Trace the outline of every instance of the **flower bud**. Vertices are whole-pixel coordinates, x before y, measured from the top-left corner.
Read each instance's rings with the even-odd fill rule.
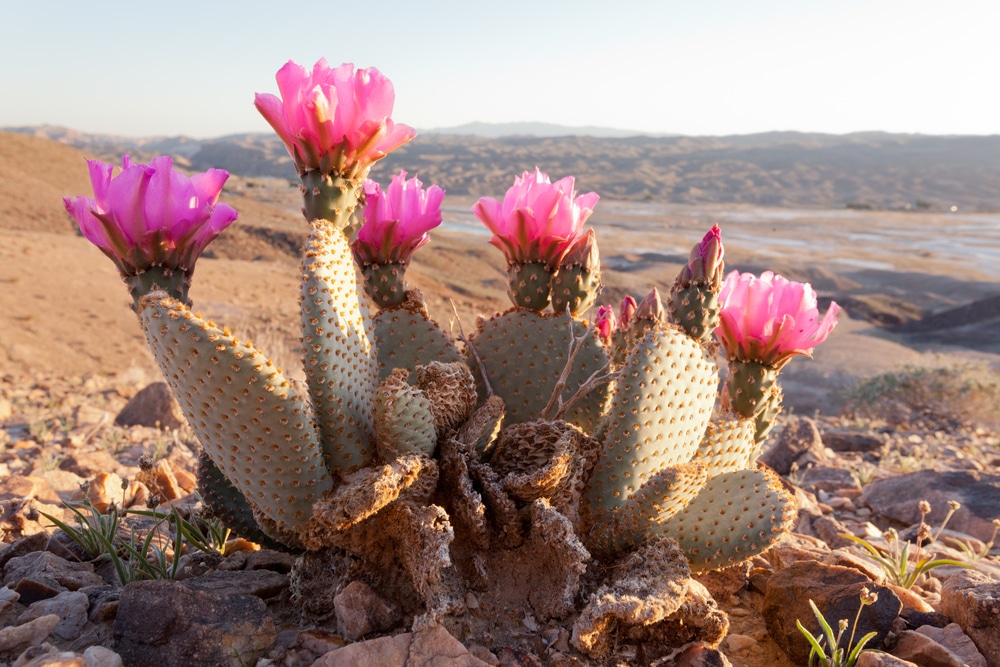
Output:
[[[931,511],[931,507],[928,501],[924,500],[920,500],[918,504],[918,508],[921,514],[928,515]]]

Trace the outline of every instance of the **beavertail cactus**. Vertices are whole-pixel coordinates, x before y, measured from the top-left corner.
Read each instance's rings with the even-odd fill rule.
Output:
[[[835,326],[836,303],[821,321],[812,288],[769,274],[722,278],[724,253],[718,225],[694,246],[664,302],[655,286],[640,302],[627,295],[618,309],[603,304],[591,322],[584,319],[602,292],[596,230],[583,228],[599,196],[577,193],[572,176],[554,181],[537,169],[519,176],[501,201],[483,197],[473,208],[506,258],[512,309],[479,320],[469,335],[455,338],[432,318],[418,289],[405,283],[407,264],[441,220],[442,190],[398,174],[385,189],[366,178],[375,161],[413,137],[412,129],[391,121],[392,86],[376,69],[332,68],[320,60],[311,73],[290,61],[277,75],[282,98],[260,93],[255,104],[285,143],[299,173],[309,233],[300,269],[303,390],[299,390],[256,346],[193,312],[186,293],[197,255],[237,214],[216,200],[226,172],[179,176],[167,157],[137,166],[126,157],[116,178],[110,165],[90,163],[95,196],[65,200],[85,235],[110,256],[129,285],[143,331],[203,450],[200,490],[213,512],[248,537],[303,552],[293,574],[293,595],[310,612],[329,613],[335,592],[358,579],[395,604],[414,627],[443,622],[482,644],[499,628],[515,629],[536,621],[571,626],[576,649],[596,658],[610,651],[612,637],[631,638],[651,647],[696,641],[718,643],[726,632],[726,618],[689,572],[735,565],[765,550],[787,529],[795,515],[794,499],[774,474],[755,465],[763,441],[781,406],[778,372],[795,354],[808,354]],[[720,398],[719,348],[727,361],[725,388]]]

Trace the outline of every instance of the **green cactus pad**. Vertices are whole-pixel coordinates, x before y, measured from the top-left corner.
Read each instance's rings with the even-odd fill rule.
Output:
[[[691,563],[692,570],[697,572],[728,567],[744,561],[766,550],[791,526],[797,515],[797,507],[793,495],[785,489],[777,475],[766,468],[725,473],[712,477],[694,500],[664,525],[664,533],[675,538]]]
[[[357,220],[352,217],[357,207],[363,176],[360,180],[350,179],[336,174],[326,173],[316,170],[300,175],[302,185],[300,189],[303,196],[303,206],[302,213],[308,222],[326,220],[326,227],[343,231],[349,237],[353,238],[359,225]]]
[[[372,410],[378,383],[377,365],[373,349],[373,328],[368,306],[346,237],[343,232],[315,223],[306,244],[303,266],[301,292],[303,345],[306,377],[323,441],[327,464],[331,471],[346,473],[366,465],[373,457]]]
[[[374,414],[376,445],[383,461],[390,462],[401,454],[418,453],[430,457],[435,449],[437,437],[431,403],[418,388],[410,386],[407,381],[408,373],[405,369],[397,369],[383,382],[377,394]]]
[[[693,461],[708,466],[710,477],[721,473],[747,469],[753,467],[759,451],[754,439],[756,421],[730,413],[715,417],[708,425],[703,441],[695,453]]]
[[[669,467],[652,476],[640,489],[628,497],[616,511],[602,513],[596,516],[597,521],[587,535],[587,546],[597,557],[610,558],[634,548],[652,536],[664,534],[663,527],[666,521],[678,513],[700,493],[709,478],[705,466],[689,463]]]
[[[590,271],[578,266],[561,267],[551,280],[551,301],[553,312],[558,313],[565,313],[568,307],[571,315],[578,316],[584,312],[594,304],[599,294],[601,287],[601,279],[599,271]]]
[[[363,267],[362,271],[364,276],[366,293],[379,308],[386,308],[401,305],[405,299],[405,284],[404,280],[405,266],[397,263],[380,265],[376,264]]]
[[[402,306],[384,309],[375,316],[374,338],[376,342],[380,380],[384,380],[394,368],[404,368],[414,372],[418,366],[436,362],[449,363],[463,361],[452,340],[428,314],[424,306],[422,297],[418,290],[410,290]]]
[[[754,417],[767,407],[768,397],[773,392],[777,382],[778,370],[769,365],[751,361],[730,360],[725,387],[727,395],[727,405],[735,412],[746,417]]]
[[[649,479],[666,467],[688,462],[702,440],[714,406],[718,385],[717,366],[703,346],[673,326],[656,326],[634,347],[619,374],[606,424],[602,428],[604,444],[587,492],[590,511],[596,514],[613,511]]]
[[[322,452],[308,407],[276,367],[259,351],[191,312],[189,308],[159,291],[141,299],[139,319],[158,364],[202,446],[219,468],[252,505],[281,528],[296,531],[309,519],[313,503],[332,488],[332,481],[323,463]]]
[[[754,418],[756,429],[755,440],[757,448],[753,461],[758,456],[763,445],[774,426],[781,411],[783,402],[783,392],[779,383],[775,381],[764,397],[763,407],[758,411]]]
[[[199,492],[211,517],[216,518],[232,531],[233,536],[245,538],[268,548],[278,550],[288,550],[290,546],[281,543],[265,534],[254,518],[252,509],[244,496],[224,475],[207,454],[203,451],[199,456],[197,475]]]
[[[543,315],[524,309],[513,309],[480,323],[471,340],[486,370],[492,390],[504,400],[507,424],[531,421],[539,418],[551,398],[559,378],[567,362],[571,325],[574,337],[584,335],[587,327],[564,314]],[[588,332],[583,340],[562,394],[563,401],[568,400],[591,375],[607,366],[608,357],[595,332]],[[604,413],[610,389],[607,384],[596,387],[561,418],[587,432],[594,430]],[[486,394],[480,375],[478,363],[474,359],[468,364],[475,374],[481,396]]]
[[[551,272],[544,263],[538,262],[521,264],[511,264],[508,268],[508,295],[514,305],[538,312],[544,310],[549,303]]]
[[[718,294],[712,291],[710,284],[694,283],[686,287],[682,287],[675,283],[671,291],[668,303],[668,310],[671,322],[684,330],[693,338],[707,344],[712,338],[713,333],[718,324],[719,314]]]

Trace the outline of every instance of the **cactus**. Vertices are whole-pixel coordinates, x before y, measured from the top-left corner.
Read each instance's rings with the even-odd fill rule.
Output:
[[[187,301],[187,282],[205,237],[180,237],[173,255],[154,247],[127,248],[112,227],[135,228],[124,210],[99,220],[111,233],[96,236],[128,281],[142,328],[158,362],[207,456],[201,477],[205,501],[243,533],[306,552],[295,569],[295,598],[305,600],[324,587],[360,578],[396,603],[416,627],[463,613],[463,600],[474,590],[484,617],[516,625],[529,607],[540,621],[574,622],[574,646],[593,657],[605,653],[615,629],[631,628],[620,637],[654,636],[717,643],[725,631],[725,618],[688,573],[739,563],[768,548],[789,525],[795,502],[773,474],[754,463],[782,402],[777,372],[795,354],[806,354],[830,332],[835,307],[821,322],[811,290],[765,274],[756,282],[739,275],[722,280],[722,240],[716,225],[692,251],[663,305],[655,288],[638,304],[627,296],[616,319],[607,305],[592,324],[583,319],[601,291],[596,234],[582,227],[598,199],[594,192],[578,196],[571,177],[553,183],[538,170],[518,178],[502,203],[485,197],[473,207],[507,260],[512,309],[480,320],[468,338],[454,339],[430,317],[418,290],[405,286],[406,265],[440,218],[440,192],[399,174],[385,192],[364,178],[375,161],[408,137],[385,116],[352,125],[338,114],[339,136],[295,126],[308,111],[281,114],[282,105],[298,103],[259,95],[258,106],[285,142],[301,176],[309,232],[301,269],[302,362],[309,394],[302,396],[261,350],[195,314]],[[355,72],[345,64],[335,77],[322,61],[311,74],[286,64],[284,91],[300,80],[309,98],[340,85]],[[90,199],[65,204],[86,231],[96,229]],[[724,350],[729,372],[720,400],[716,352]],[[385,86],[384,76],[367,71],[364,85]],[[509,581],[527,581],[529,592],[507,590]],[[329,595],[303,605],[327,611]],[[198,223],[213,231],[213,212],[206,210]],[[580,595],[583,573],[593,594]],[[151,239],[174,237],[158,229]]]

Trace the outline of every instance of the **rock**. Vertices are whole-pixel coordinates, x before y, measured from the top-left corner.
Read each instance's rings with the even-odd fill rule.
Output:
[[[987,667],[985,660],[977,651],[977,660],[973,662],[967,662],[927,635],[911,630],[906,630],[898,634],[892,653],[898,657],[915,663],[923,667]]]
[[[732,633],[728,635],[726,641],[729,651],[738,653],[739,652],[746,651],[758,645],[758,642],[752,637],[745,635]]]
[[[315,661],[311,667],[354,667],[358,665],[377,665],[381,667],[415,667],[419,665],[432,665],[436,667],[490,667],[488,663],[476,658],[442,626],[432,626],[415,633],[409,633],[375,639],[348,645],[330,652]]]
[[[88,620],[88,612],[89,602],[87,594],[79,591],[66,591],[52,598],[36,602],[20,615],[17,621],[20,624],[51,614],[55,614],[61,619],[52,631],[55,636],[65,640],[72,640],[79,637]]]
[[[866,651],[861,653],[855,663],[855,667],[921,667],[921,666],[886,653],[877,653],[870,651]]]
[[[0,569],[2,569],[11,558],[22,556],[39,551],[45,550],[50,538],[48,534],[44,532],[39,532],[24,536],[9,544],[0,544]]]
[[[43,513],[62,519],[64,515],[62,507],[54,504],[46,504],[32,498],[13,498],[6,500],[0,500],[0,535],[4,535],[8,539],[15,540],[19,538],[44,532],[51,523],[41,514]]]
[[[20,594],[10,588],[0,587],[0,615],[8,611],[20,600]]]
[[[14,650],[24,646],[40,644],[48,637],[52,630],[60,621],[59,615],[52,614],[47,616],[43,616],[23,624],[4,628],[0,632],[0,653]]]
[[[938,527],[948,511],[948,500],[956,500],[962,507],[949,519],[948,528],[970,535],[984,542],[989,540],[993,532],[993,519],[1000,518],[1000,475],[989,475],[974,471],[938,472],[931,470],[923,470],[917,472],[873,481],[863,492],[861,500],[874,511],[882,516],[904,524],[919,523],[920,513],[917,506],[920,500],[928,500],[932,509],[926,520],[932,527]]]
[[[142,389],[132,398],[115,418],[115,423],[122,426],[132,426],[136,425],[170,430],[180,428],[185,422],[181,409],[171,395],[168,385],[164,382],[154,382]]]
[[[943,628],[931,625],[920,627],[915,631],[930,638],[945,647],[953,654],[970,667],[987,667],[986,661],[969,636],[964,633],[959,625],[955,623],[950,623]]]
[[[100,646],[92,646],[86,649],[82,655],[71,651],[60,652],[56,647],[47,644],[27,648],[19,657],[12,667],[122,667],[121,658],[113,650]]]
[[[237,667],[254,662],[252,657],[267,651],[274,642],[277,634],[273,618],[265,603],[257,596],[195,590],[183,582],[157,580],[132,583],[123,588],[114,625],[115,646],[123,661],[130,666],[181,667],[193,665]]]
[[[122,466],[106,449],[95,449],[70,453],[59,465],[59,469],[73,473],[87,479],[100,473],[114,472]]]
[[[46,480],[39,477],[20,475],[13,475],[0,480],[0,501],[11,500],[34,499],[46,504],[59,505],[62,501],[57,493]]]
[[[75,591],[86,586],[103,585],[104,581],[94,573],[93,566],[89,563],[71,562],[47,552],[37,552],[10,559],[4,567],[2,584],[15,588],[21,594],[23,603],[30,604],[46,597],[53,597],[63,591]],[[52,595],[38,595],[37,591],[52,590]]]
[[[334,599],[338,631],[348,639],[356,640],[368,634],[389,630],[399,622],[400,616],[397,609],[380,597],[366,584],[360,581],[353,581],[340,592]]]
[[[963,631],[969,636],[989,665],[1000,665],[1000,581],[991,578],[975,570],[964,570],[950,577],[944,583],[941,594],[940,611],[960,626]]]
[[[813,466],[800,472],[799,483],[803,489],[815,493],[822,491],[829,493],[846,489],[855,490],[860,490],[861,486],[851,471],[831,466]]]
[[[782,431],[776,443],[759,457],[758,461],[772,468],[781,475],[786,476],[790,473],[793,463],[797,464],[800,470],[820,462],[824,462],[828,459],[820,433],[814,420],[806,417],[799,417],[789,421]]]
[[[135,503],[134,498],[140,487],[145,491],[145,486],[133,481],[127,484],[118,474],[111,472],[100,472],[89,481],[86,491],[85,496],[95,510],[103,514],[107,513],[112,503],[119,507],[130,507]]]
[[[202,592],[224,595],[251,595],[264,599],[276,597],[287,589],[289,582],[288,576],[271,570],[257,570],[253,571],[222,571],[210,573],[184,582],[188,588]]]
[[[143,483],[150,491],[154,495],[158,496],[161,502],[175,500],[186,494],[180,486],[168,460],[161,459],[150,467],[141,469],[136,475],[136,481]]]
[[[728,659],[721,651],[701,642],[684,647],[670,656],[663,662],[655,663],[664,667],[732,667],[732,663]]]
[[[878,451],[887,443],[887,438],[884,434],[861,431],[854,431],[837,428],[822,430],[822,440],[824,445],[836,452],[858,452],[865,453]]]
[[[877,647],[884,641],[903,605],[891,589],[874,584],[868,577],[851,568],[827,565],[812,561],[800,561],[772,575],[767,584],[762,611],[768,632],[777,645],[795,662],[805,664],[809,655],[810,645],[796,627],[796,619],[815,635],[821,629],[808,603],[812,600],[834,629],[842,618],[852,624],[860,606],[860,591],[865,585],[870,591],[878,594],[878,601],[862,610],[855,633],[856,638],[873,631],[877,634],[870,644]]]

